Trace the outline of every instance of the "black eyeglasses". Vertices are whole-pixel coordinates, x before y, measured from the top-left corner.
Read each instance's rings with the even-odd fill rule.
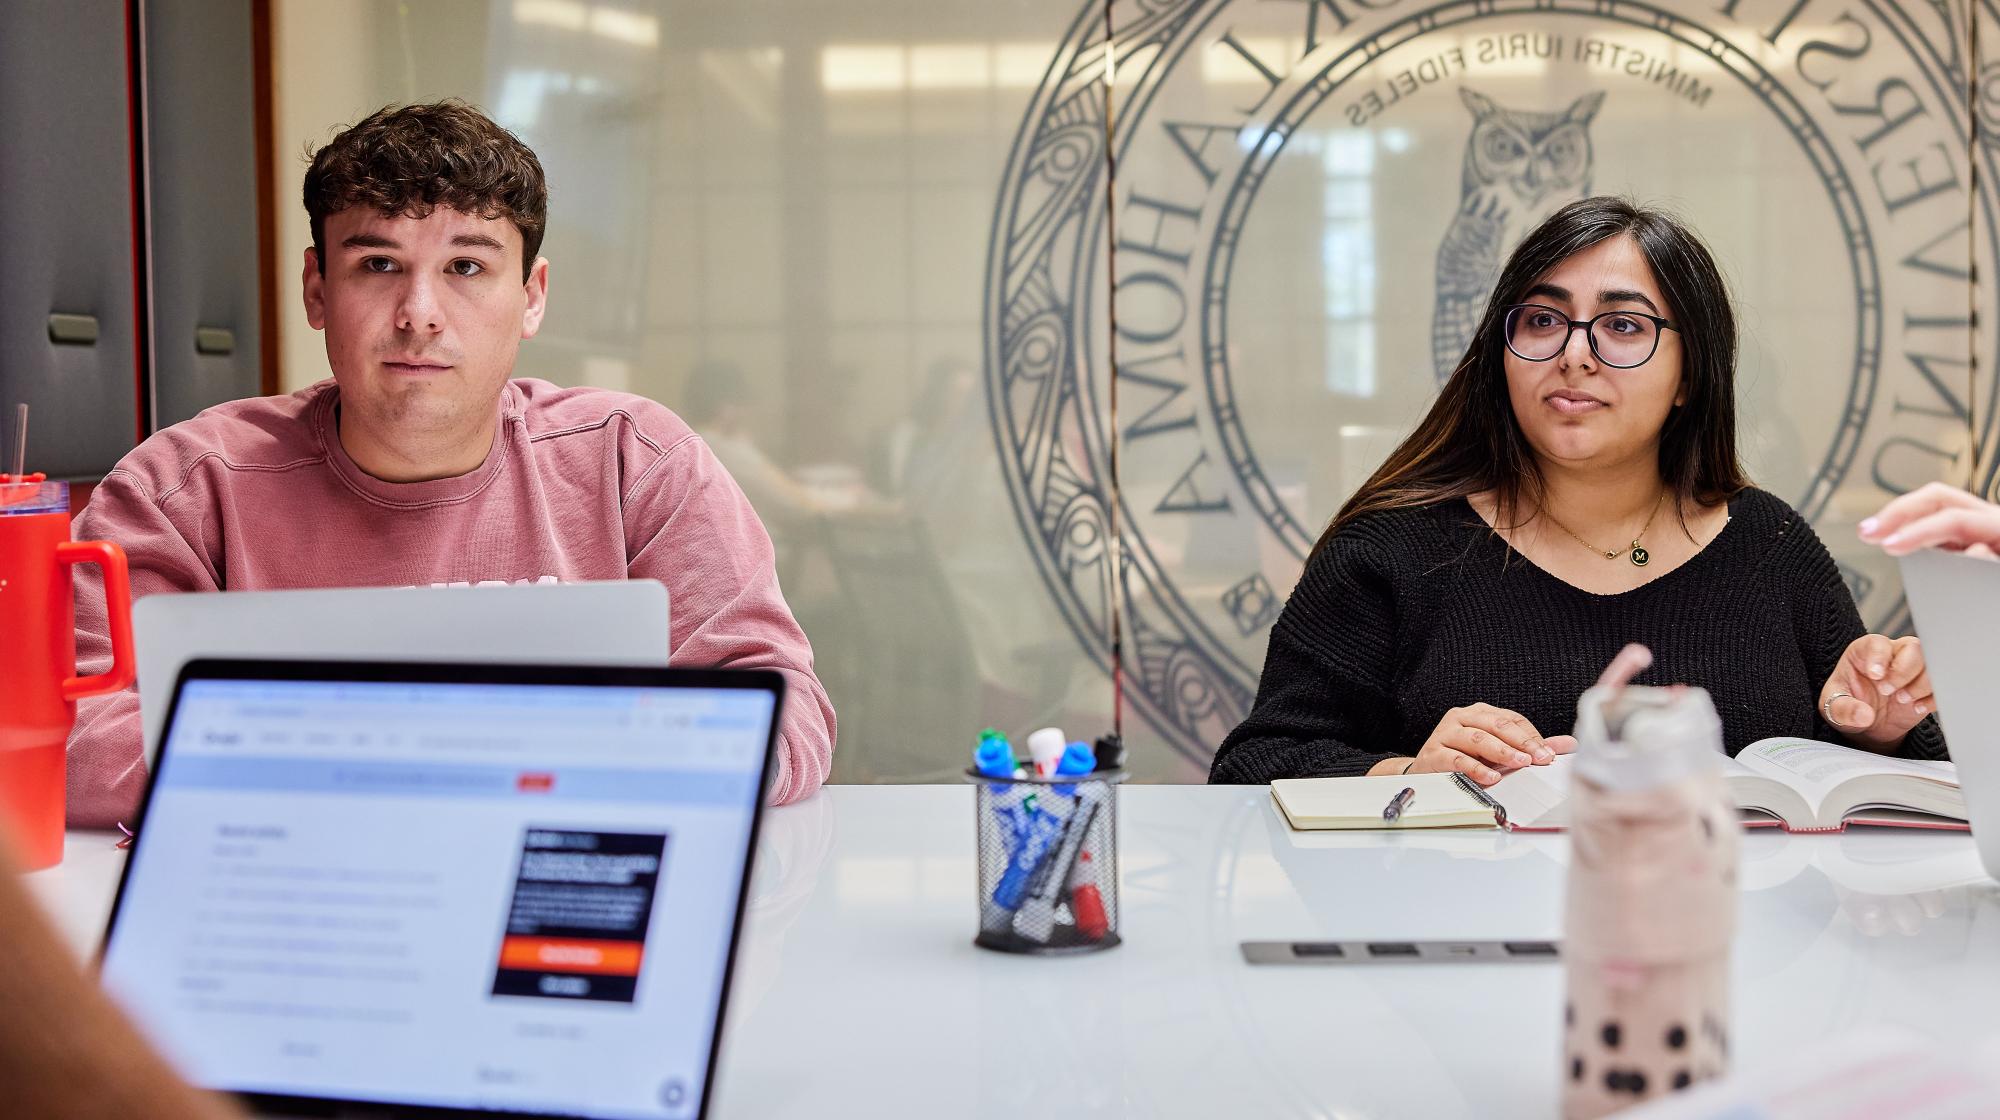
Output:
[[[1584,321],[1571,320],[1563,311],[1541,304],[1520,304],[1507,309],[1503,323],[1506,347],[1520,359],[1537,362],[1551,360],[1565,349],[1574,330],[1584,329],[1592,353],[1608,368],[1627,369],[1643,365],[1656,353],[1661,330],[1679,330],[1668,319],[1632,311],[1610,311]]]

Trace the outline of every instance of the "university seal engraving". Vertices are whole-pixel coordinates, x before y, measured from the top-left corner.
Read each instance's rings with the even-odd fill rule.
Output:
[[[1994,438],[1994,390],[1990,316],[1974,316],[1972,277],[1995,266],[1992,120],[2000,120],[2000,62],[1972,57],[1965,10],[1947,5],[1768,0],[1676,4],[1615,0],[1135,0],[1081,7],[1022,121],[997,198],[985,288],[985,375],[994,433],[1021,529],[1050,591],[1083,646],[1105,663],[1114,595],[1124,620],[1126,696],[1180,753],[1201,764],[1250,705],[1270,628],[1313,542],[1342,500],[1403,434],[1464,347],[1499,264],[1525,231],[1560,204],[1591,193],[1626,193],[1682,212],[1715,248],[1744,313],[1738,405],[1743,451],[1756,481],[1799,509],[1828,541],[1871,627],[1908,626],[1893,566],[1853,544],[1852,524],[1894,493],[1973,470],[1973,432]],[[1109,397],[1116,361],[1122,489],[1113,507]]]

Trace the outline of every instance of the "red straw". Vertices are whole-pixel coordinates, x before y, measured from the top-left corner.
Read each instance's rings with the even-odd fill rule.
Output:
[[[0,505],[9,505],[28,500],[39,493],[42,477],[38,475],[31,479],[25,475],[25,446],[28,406],[25,402],[17,405],[12,467],[11,473],[0,474]]]
[[[14,456],[11,474],[17,480],[25,476],[25,448],[29,406],[25,401],[17,405],[17,419],[15,431]]]

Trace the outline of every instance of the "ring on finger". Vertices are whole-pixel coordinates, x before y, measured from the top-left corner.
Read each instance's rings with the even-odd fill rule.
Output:
[[[1852,694],[1844,691],[1838,691],[1829,696],[1822,702],[1821,709],[1826,722],[1833,726],[1841,726],[1834,718],[1831,712],[1831,706],[1834,701],[1842,698],[1853,699]]]

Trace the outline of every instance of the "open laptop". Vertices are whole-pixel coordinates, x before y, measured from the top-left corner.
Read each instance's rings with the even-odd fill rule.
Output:
[[[133,621],[146,761],[154,761],[173,684],[183,664],[196,657],[273,657],[331,660],[403,660],[665,666],[671,649],[668,590],[655,579],[547,585],[261,591],[150,595],[134,602]]]
[[[198,1086],[240,1094],[267,1114],[575,1117],[670,1120],[707,1115],[725,1002],[784,687],[774,671],[196,660],[183,668],[105,938],[101,979],[151,1040]]]
[[[1988,874],[2000,879],[2000,725],[1992,717],[1990,698],[2000,680],[2000,562],[1931,549],[1906,556],[1900,560],[1903,583],[1937,703],[1937,711],[1963,792],[1973,836]]]

